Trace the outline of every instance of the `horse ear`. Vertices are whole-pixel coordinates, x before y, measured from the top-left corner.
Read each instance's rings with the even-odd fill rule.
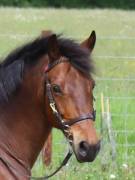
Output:
[[[87,39],[81,43],[81,46],[88,49],[91,53],[95,45],[96,39],[96,35],[95,31],[92,31],[92,32],[88,39]]]
[[[60,51],[57,39],[57,36],[54,34],[50,36],[48,40],[48,54],[51,61],[53,61],[59,58],[60,58]]]

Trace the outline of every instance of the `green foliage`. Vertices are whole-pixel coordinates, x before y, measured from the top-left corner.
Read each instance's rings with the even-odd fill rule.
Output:
[[[94,7],[98,7],[105,8],[103,7],[116,8],[133,9],[135,8],[135,1],[133,0],[101,0],[103,1],[95,0],[61,0],[27,0],[0,0],[0,5],[5,6],[12,6],[27,7],[31,6],[36,7],[55,7],[59,8],[59,7],[76,8],[83,8]]]
[[[47,6],[47,1],[45,0],[46,1],[42,0],[37,0],[39,1],[35,0],[0,0],[0,5],[5,6],[13,6],[22,7],[37,6]]]

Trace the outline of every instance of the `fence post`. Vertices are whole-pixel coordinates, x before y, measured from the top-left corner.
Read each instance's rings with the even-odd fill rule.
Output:
[[[113,162],[116,158],[116,145],[113,132],[112,127],[112,122],[110,110],[110,102],[108,97],[106,100],[106,107],[107,111],[106,116],[106,120],[108,132],[109,141],[111,145],[111,150],[112,160]]]
[[[115,163],[116,155],[116,146],[113,133],[112,126],[111,114],[110,109],[110,105],[109,98],[107,98],[105,102],[103,93],[101,93],[101,133],[102,137],[101,148],[101,165],[103,170],[106,170],[108,167],[109,163],[112,163],[109,161],[113,161],[113,165]],[[110,154],[111,152],[111,156],[110,158]]]
[[[106,116],[105,118],[106,114],[105,111],[104,96],[102,92],[101,94],[101,98],[100,96],[101,100],[100,98],[101,102],[101,125],[100,123],[101,127],[101,138],[102,136],[101,143],[101,167],[104,172],[108,167],[108,163],[109,157],[108,159],[109,154],[107,146],[108,140],[107,129],[106,124],[105,120],[106,122]]]

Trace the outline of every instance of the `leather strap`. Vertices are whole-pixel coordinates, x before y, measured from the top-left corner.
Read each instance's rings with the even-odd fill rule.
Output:
[[[42,177],[34,177],[30,175],[29,174],[29,168],[25,167],[22,161],[19,160],[21,159],[16,158],[14,155],[10,154],[9,155],[11,156],[8,156],[7,151],[6,153],[4,149],[4,152],[1,148],[0,151],[1,154],[1,150],[2,152],[2,156],[0,155],[0,159],[7,167],[9,169],[14,172],[15,170],[16,174],[23,176],[21,177],[24,177],[29,178],[35,180],[44,180],[48,179],[57,173],[62,167],[66,165],[68,161],[71,157],[72,156],[72,152],[70,149],[69,151],[60,165],[52,174]],[[17,166],[19,165],[20,170],[11,164],[14,162],[16,164],[17,162]],[[3,153],[5,154],[4,159],[3,157]],[[23,170],[22,172],[22,168],[23,166]],[[24,173],[26,170],[26,174]]]
[[[68,125],[71,126],[77,123],[88,119],[91,120],[95,121],[96,111],[93,111],[93,113],[89,113],[84,115],[79,116],[78,118],[70,119],[68,121],[64,121],[64,125]]]
[[[71,157],[72,155],[72,153],[69,149],[69,151],[62,162],[60,166],[51,174],[47,176],[43,177],[31,177],[31,179],[36,180],[44,180],[48,179],[57,173],[62,167],[66,165],[68,161]]]
[[[69,63],[69,60],[65,58],[61,57],[61,58],[48,65],[49,66],[45,69],[45,73],[49,72],[52,68],[61,63],[65,63],[65,62]]]

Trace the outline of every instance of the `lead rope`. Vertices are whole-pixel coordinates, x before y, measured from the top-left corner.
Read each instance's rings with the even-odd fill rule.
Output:
[[[6,165],[8,168],[14,170],[12,171],[16,171],[14,172],[19,175],[24,177],[33,179],[34,180],[44,180],[48,179],[57,173],[62,167],[66,165],[71,156],[72,156],[73,152],[69,149],[69,151],[65,157],[61,164],[54,172],[49,175],[42,177],[34,177],[30,175],[25,175],[17,171],[17,168],[16,168],[9,163],[1,157],[0,158]],[[29,171],[29,168],[26,169]],[[19,161],[18,158],[17,160]]]
[[[69,151],[62,162],[60,166],[51,174],[44,177],[31,177],[31,179],[36,180],[44,180],[48,179],[54,175],[59,171],[60,171],[61,168],[66,165],[71,156],[72,156],[73,152],[69,149]]]

